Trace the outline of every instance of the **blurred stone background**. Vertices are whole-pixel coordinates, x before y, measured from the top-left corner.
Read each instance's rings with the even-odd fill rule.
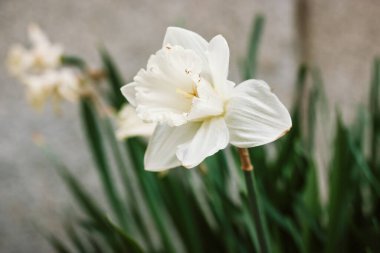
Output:
[[[232,1],[204,0],[185,1],[153,0],[89,0],[85,1],[65,0],[0,0],[0,62],[4,62],[9,46],[16,42],[26,42],[26,27],[31,21],[40,24],[53,41],[64,45],[67,53],[80,55],[95,67],[100,65],[97,50],[98,44],[104,44],[115,58],[126,79],[131,79],[138,69],[144,66],[150,54],[160,47],[166,27],[172,25],[180,25],[195,31],[209,39],[219,33],[225,36],[230,45],[231,55],[231,80],[239,81],[238,62],[245,54],[251,25],[255,14],[260,13],[266,16],[265,31],[260,50],[258,77],[267,81],[285,104],[290,107],[297,67],[303,60],[321,69],[326,91],[332,108],[339,107],[347,121],[351,119],[357,104],[366,104],[372,63],[375,56],[380,54],[380,0],[335,0],[269,0],[265,1],[239,0]],[[76,105],[64,105],[62,116],[57,116],[48,108],[40,113],[33,111],[25,101],[23,87],[14,79],[10,77],[3,63],[0,67],[0,252],[52,252],[42,234],[49,232],[59,232],[63,220],[72,214],[73,208],[72,202],[55,170],[32,140],[35,134],[42,134],[51,148],[83,181],[89,190],[98,192],[98,184],[80,127]]]

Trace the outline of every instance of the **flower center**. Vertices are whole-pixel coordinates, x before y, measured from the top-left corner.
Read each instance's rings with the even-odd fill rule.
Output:
[[[189,91],[186,91],[180,88],[176,88],[176,93],[177,93],[184,96],[185,98],[189,99],[193,99],[194,97],[198,97],[198,95],[197,88],[195,83],[192,84],[192,89],[189,93]]]
[[[146,70],[141,70],[134,80],[138,86],[136,97],[137,111],[140,118],[147,122],[155,122],[168,124],[170,126],[177,126],[185,124],[190,121],[201,121],[211,117],[222,115],[224,111],[224,101],[216,91],[208,78],[209,74],[204,68],[204,64],[199,56],[194,51],[177,46],[166,46],[153,55],[148,62]]]

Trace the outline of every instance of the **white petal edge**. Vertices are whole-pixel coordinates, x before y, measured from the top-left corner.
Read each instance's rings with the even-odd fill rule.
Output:
[[[166,125],[158,125],[155,130],[148,144],[144,159],[145,170],[150,171],[161,171],[173,168],[181,165],[181,162],[177,159],[176,152],[178,146],[182,144],[190,141],[194,136],[198,130],[201,124],[199,123],[190,123],[177,127],[170,127]]]
[[[188,142],[178,146],[176,154],[178,159],[179,159],[184,167],[188,168],[192,168],[198,165],[206,158],[214,154],[218,151],[225,148],[229,142],[229,134],[228,129],[226,123],[222,117],[215,117],[203,122],[199,129],[194,136]]]
[[[226,119],[227,124],[230,134],[230,143],[235,146],[243,148],[253,147],[263,145],[272,142],[281,137],[291,129],[292,122],[288,111],[275,94],[271,92],[270,88],[264,81],[251,79],[244,82],[237,86],[227,106]]]
[[[229,49],[227,42],[223,36],[217,35],[211,40],[209,45],[207,54],[210,68],[211,75],[213,80],[213,84],[216,90],[223,94],[228,94],[225,86],[227,81],[229,64],[229,58],[230,54]]]
[[[127,84],[122,87],[121,90],[121,91],[124,96],[132,106],[136,106],[136,93],[135,88],[137,84],[134,82]]]
[[[194,32],[182,28],[176,27],[168,27],[166,31],[166,32],[163,43],[163,47],[169,44],[170,45],[177,45],[181,46],[186,49],[190,49],[196,52],[200,57],[205,58],[205,53],[207,49],[208,45],[208,42],[202,37],[198,34]]]

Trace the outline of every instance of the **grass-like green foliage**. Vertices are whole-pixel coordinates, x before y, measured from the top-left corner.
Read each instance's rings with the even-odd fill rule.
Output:
[[[85,190],[78,177],[69,173],[62,163],[55,162],[63,179],[82,212],[78,216],[78,220],[68,222],[66,238],[49,237],[51,244],[57,252],[166,252],[170,253],[185,252],[257,252],[257,234],[247,199],[247,194],[236,151],[231,147],[207,159],[201,167],[188,170],[182,168],[174,169],[165,174],[146,172],[143,167],[143,158],[146,145],[141,139],[131,138],[120,144],[115,138],[111,121],[98,114],[91,100],[83,100],[80,105],[84,131],[88,138],[89,150],[93,155],[94,163],[107,203],[98,203],[97,197]],[[264,215],[265,230],[270,241],[271,252],[380,252],[380,94],[380,61],[376,60],[374,64],[369,106],[361,109],[355,122],[350,127],[344,124],[338,114],[332,141],[327,153],[332,154],[328,165],[329,171],[328,198],[327,203],[321,204],[318,185],[315,147],[319,142],[315,137],[316,115],[323,113],[324,98],[320,73],[316,70],[301,66],[296,79],[294,103],[292,109],[293,128],[287,135],[271,145],[250,149],[251,157],[255,167],[256,180]],[[106,51],[102,50],[101,55],[110,86],[109,94],[105,95],[114,109],[119,109],[123,101],[119,89],[124,83],[112,59]],[[248,53],[241,71],[246,79],[254,77],[260,38],[263,30],[264,19],[259,16],[254,23]],[[71,58],[73,65],[82,62]],[[311,85],[307,85],[307,79],[312,80]]]

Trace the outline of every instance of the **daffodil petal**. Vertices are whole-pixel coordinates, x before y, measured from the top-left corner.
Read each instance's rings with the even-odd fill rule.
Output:
[[[181,46],[186,49],[190,49],[196,52],[200,57],[205,58],[205,53],[207,49],[208,45],[208,42],[198,34],[194,32],[182,28],[176,27],[168,27],[165,36],[163,44],[163,48],[164,47],[168,45],[177,45]]]
[[[125,104],[122,108],[118,113],[116,118],[117,126],[116,134],[117,138],[121,140],[131,137],[138,136],[149,137],[153,134],[156,124],[152,123],[146,123],[141,120],[138,116],[134,108],[129,104]]]
[[[122,94],[123,94],[128,101],[132,106],[135,106],[136,102],[136,93],[135,88],[137,84],[135,83],[137,82],[131,82],[131,83],[124,85],[121,89]]]
[[[149,137],[152,133],[154,130],[155,125],[154,123],[150,123],[138,122],[141,124],[138,126],[123,126],[120,128],[116,130],[116,135],[117,139],[121,140],[129,138],[138,136],[145,137],[149,138]]]
[[[148,147],[145,154],[144,162],[145,166],[145,170],[152,171],[161,171],[176,167],[181,165],[181,163],[176,156],[176,147],[184,143],[186,143],[193,138],[199,128],[201,124],[199,123],[189,123],[184,125],[176,127],[170,127],[166,125],[158,125],[155,130],[149,142]]]
[[[269,86],[263,81],[257,80],[247,80],[236,87],[227,107],[226,120],[230,134],[230,143],[235,146],[244,148],[257,146],[272,142],[284,135],[291,128],[292,124],[289,113],[285,107],[271,91]]]
[[[177,147],[177,151],[176,153],[177,157],[181,162],[184,167],[188,168],[192,168],[200,164],[205,158],[214,154],[218,151],[225,148],[228,144],[229,140],[229,134],[227,126],[222,116],[204,121],[194,136],[187,142]]]
[[[225,95],[227,91],[225,86],[227,81],[229,61],[229,48],[227,43],[224,37],[220,35],[216,35],[210,42],[208,49],[208,54],[207,54],[212,78],[215,89]]]

